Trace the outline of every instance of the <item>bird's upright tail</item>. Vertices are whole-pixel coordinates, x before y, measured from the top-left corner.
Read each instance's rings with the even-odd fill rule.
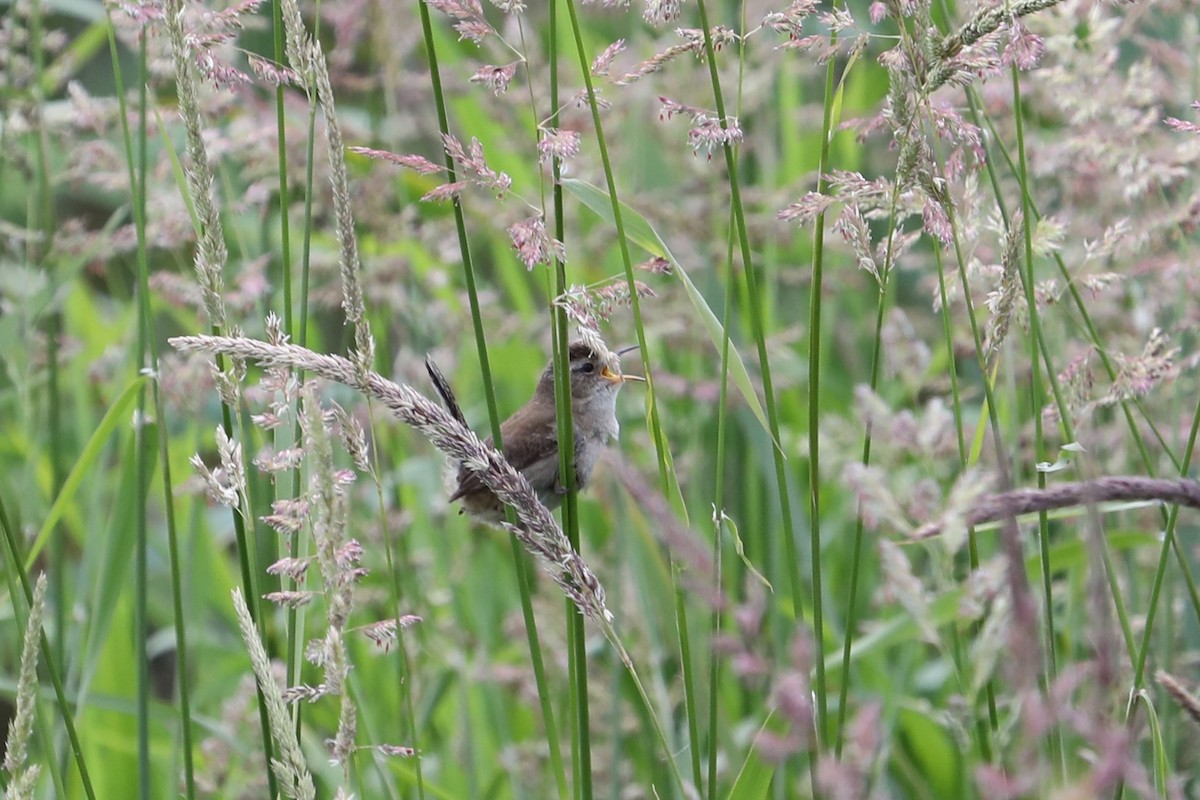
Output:
[[[448,381],[429,355],[425,359],[425,366],[435,389],[446,406],[449,413],[464,427],[468,427],[467,422]]]

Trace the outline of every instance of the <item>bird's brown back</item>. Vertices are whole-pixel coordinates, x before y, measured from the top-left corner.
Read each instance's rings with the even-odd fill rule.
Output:
[[[517,471],[522,472],[538,468],[549,459],[557,460],[557,429],[554,410],[542,411],[530,404],[526,404],[501,424],[501,435],[504,445],[502,451],[506,459]],[[458,486],[450,499],[451,503],[481,490],[488,491],[477,473],[463,467],[458,472]],[[509,435],[520,429],[526,433],[519,437]],[[493,444],[492,437],[487,437],[487,444]]]

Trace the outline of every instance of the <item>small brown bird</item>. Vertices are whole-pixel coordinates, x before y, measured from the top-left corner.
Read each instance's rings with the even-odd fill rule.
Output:
[[[578,488],[584,488],[607,441],[617,437],[619,429],[614,408],[620,387],[628,380],[644,381],[640,376],[621,374],[618,355],[629,350],[596,352],[584,342],[575,342],[569,345],[569,353],[576,483]],[[566,490],[560,480],[554,375],[552,362],[542,372],[532,398],[501,425],[504,455],[511,465],[525,476],[543,504],[552,509],[559,505]],[[457,475],[457,486],[449,501],[461,500],[463,510],[482,521],[498,522],[504,518],[504,505],[483,483],[477,474],[460,465]],[[465,426],[465,418],[446,379],[431,359],[426,357],[426,367],[434,385],[452,415]]]

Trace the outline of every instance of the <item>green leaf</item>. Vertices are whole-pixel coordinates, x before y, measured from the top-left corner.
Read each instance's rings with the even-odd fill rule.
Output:
[[[1164,742],[1161,724],[1150,694],[1143,688],[1133,696],[1131,704],[1141,703],[1146,709],[1148,727],[1151,735],[1152,757],[1156,796],[1161,797],[1167,797],[1167,784],[1171,774],[1170,763],[1170,757]]]
[[[26,568],[31,570],[36,559],[83,480],[99,457],[104,446],[119,423],[123,421],[147,380],[146,376],[140,376],[129,384],[109,409],[89,439],[63,485],[27,555]]]
[[[769,796],[768,790],[776,767],[762,759],[759,755],[756,747],[752,746],[748,752],[736,779],[727,796],[728,800],[755,800]],[[767,729],[768,724],[772,721],[769,714],[759,730],[760,734]]]
[[[934,791],[932,797],[962,797],[961,775],[962,771],[961,755],[958,747],[942,726],[923,710],[907,707],[901,709],[898,720],[908,751],[921,777]]]
[[[832,132],[838,130],[840,123],[845,93],[846,82],[862,50],[856,47],[851,50],[850,57],[842,71],[835,93],[833,102],[830,129],[832,137]]]
[[[716,348],[721,349],[725,333],[722,325],[677,259],[673,255],[662,238],[645,218],[626,204],[621,202],[621,214],[628,239],[652,255],[671,261],[673,274],[679,278],[700,319]],[[587,182],[575,179],[563,179],[562,185],[585,205],[607,222],[614,223],[611,201],[607,192]],[[735,348],[731,347],[729,365],[733,381],[763,428],[771,436],[769,425],[743,361]]]
[[[769,581],[754,565],[746,554],[744,544],[737,525],[724,511],[717,511],[720,523],[729,531],[734,544],[736,553],[751,575],[756,579],[770,592],[774,595],[774,589]]]

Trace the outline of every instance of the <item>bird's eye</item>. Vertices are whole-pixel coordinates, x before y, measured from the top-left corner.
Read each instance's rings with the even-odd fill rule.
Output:
[[[585,362],[579,366],[579,371],[585,373],[592,373],[595,369],[595,365],[591,362]]]

